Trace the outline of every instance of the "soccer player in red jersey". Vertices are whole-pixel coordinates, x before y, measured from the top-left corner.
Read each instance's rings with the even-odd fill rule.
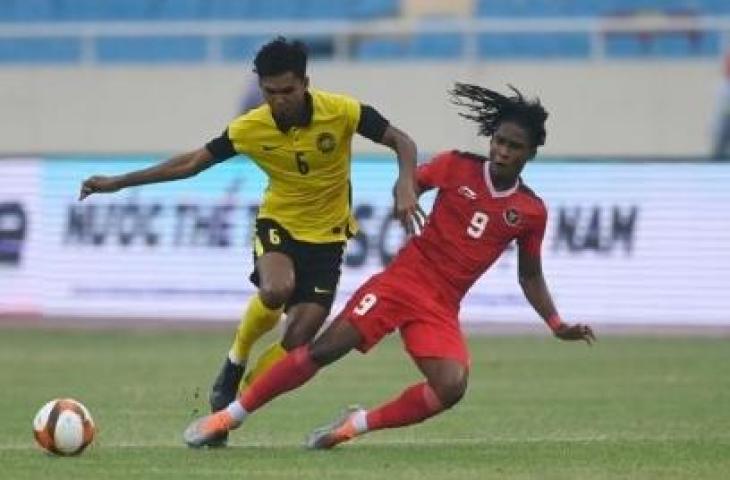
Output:
[[[319,369],[337,360],[353,349],[366,352],[394,329],[399,329],[407,350],[424,376],[426,381],[408,387],[398,397],[369,410],[353,407],[332,424],[314,431],[307,440],[308,448],[327,449],[369,431],[415,424],[448,409],[460,400],[466,389],[469,366],[469,356],[458,320],[460,302],[470,287],[497,259],[514,239],[518,244],[519,282],[526,298],[558,338],[565,340],[584,340],[589,344],[595,340],[591,327],[583,324],[567,324],[562,321],[552,300],[542,273],[540,249],[545,229],[547,212],[543,203],[523,182],[519,176],[527,161],[534,157],[537,147],[544,144],[547,113],[539,102],[526,100],[515,88],[511,98],[482,87],[457,83],[452,93],[454,103],[468,110],[461,115],[478,123],[481,135],[491,137],[489,157],[455,151],[442,153],[417,169],[418,194],[434,188],[439,189],[431,214],[420,235],[412,238],[384,271],[373,276],[356,291],[343,310],[325,332],[313,342],[293,350],[247,388],[225,409],[192,422],[184,434],[185,442],[192,447],[207,445],[210,439],[239,426],[246,417],[277,396],[302,385],[314,376]],[[411,220],[420,223],[416,214]]]

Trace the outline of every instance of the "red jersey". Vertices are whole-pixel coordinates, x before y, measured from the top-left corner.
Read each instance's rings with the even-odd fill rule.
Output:
[[[530,255],[539,256],[547,218],[546,209],[542,201],[519,178],[514,187],[504,191],[496,191],[489,176],[489,162],[487,158],[473,154],[455,151],[441,153],[417,169],[417,181],[425,189],[436,187],[438,191],[430,216],[420,236],[413,237],[398,254],[388,268],[396,278],[413,281],[419,287],[431,290],[443,300],[444,306],[458,310],[460,301],[472,285],[498,258],[513,240],[517,240],[520,250]]]

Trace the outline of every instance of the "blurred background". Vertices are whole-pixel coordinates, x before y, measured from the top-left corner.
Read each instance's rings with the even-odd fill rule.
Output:
[[[730,282],[730,170],[725,162],[730,157],[730,2],[723,0],[0,0],[0,319],[74,319],[236,321],[249,292],[251,226],[266,180],[251,162],[236,157],[190,180],[139,188],[77,202],[78,185],[87,175],[116,173],[146,167],[174,153],[199,147],[221,132],[230,120],[260,100],[251,61],[258,48],[277,34],[306,41],[312,54],[309,70],[312,87],[347,93],[374,106],[417,141],[423,161],[438,151],[455,148],[486,153],[488,144],[448,101],[447,91],[455,81],[472,82],[506,92],[510,83],[530,97],[539,97],[549,112],[547,143],[523,174],[527,183],[548,203],[550,219],[543,247],[546,275],[564,317],[606,325],[730,325],[726,289]],[[389,190],[396,171],[394,158],[378,145],[358,138],[353,161],[354,207],[363,231],[350,243],[337,302],[340,306],[357,285],[386,264],[404,239],[390,216]],[[471,292],[462,311],[465,323],[540,324],[517,287],[515,253],[511,249]]]

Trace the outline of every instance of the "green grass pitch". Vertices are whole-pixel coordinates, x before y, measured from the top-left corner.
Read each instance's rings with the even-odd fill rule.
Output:
[[[222,330],[125,331],[107,330],[48,330],[0,329],[0,477],[4,479],[280,479],[561,479],[727,479],[730,471],[730,344],[727,338],[605,336],[594,347],[563,343],[548,336],[472,336],[469,341],[473,359],[469,390],[464,400],[452,410],[418,426],[372,434],[329,452],[308,452],[301,447],[305,433],[334,417],[343,406],[357,402],[369,407],[393,395],[420,378],[396,338],[389,339],[367,356],[353,354],[319,374],[310,384],[260,410],[232,435],[231,448],[220,450],[190,450],[181,443],[181,432],[194,413],[205,410],[208,386],[228,346],[230,333]],[[31,422],[36,411],[45,401],[58,396],[75,396],[89,407],[99,427],[94,444],[79,458],[59,458],[46,455],[33,445]]]

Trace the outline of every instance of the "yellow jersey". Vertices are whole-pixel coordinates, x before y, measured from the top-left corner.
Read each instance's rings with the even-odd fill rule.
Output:
[[[233,120],[227,127],[228,136],[235,152],[248,156],[268,175],[268,182],[258,214],[258,218],[269,218],[281,224],[295,239],[307,242],[320,243],[343,241],[357,232],[357,224],[351,212],[351,185],[350,181],[351,141],[360,121],[361,103],[349,96],[310,89],[311,117],[307,126],[294,126],[284,133],[277,126],[267,103]]]

